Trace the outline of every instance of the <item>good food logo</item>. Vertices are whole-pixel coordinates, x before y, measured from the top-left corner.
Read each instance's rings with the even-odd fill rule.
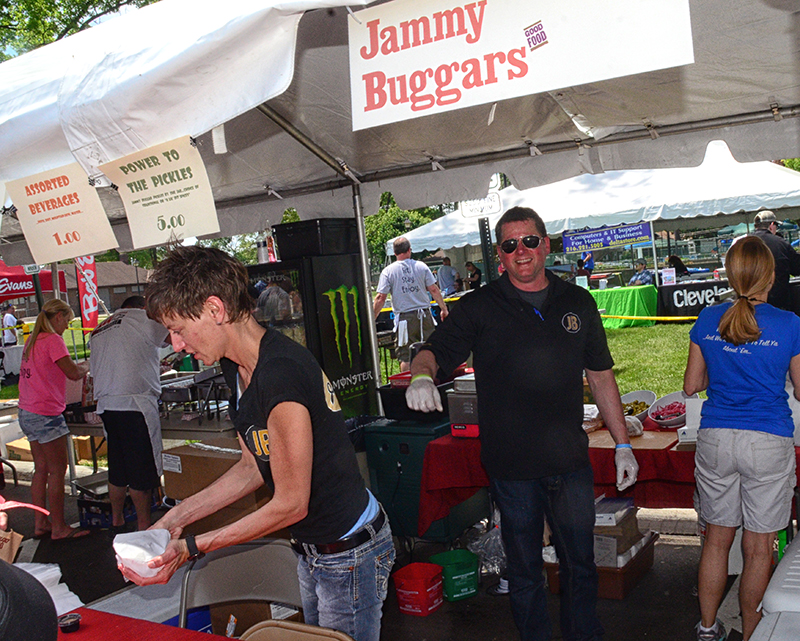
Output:
[[[541,20],[524,29],[525,37],[531,52],[548,43],[547,37]]]

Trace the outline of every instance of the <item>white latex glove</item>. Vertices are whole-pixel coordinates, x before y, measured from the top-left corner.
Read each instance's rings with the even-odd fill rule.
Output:
[[[636,481],[639,468],[638,464],[631,448],[616,448],[615,455],[615,463],[617,474],[616,486],[619,491],[622,491],[633,485]]]
[[[406,392],[406,401],[409,408],[416,411],[429,412],[436,410],[442,412],[443,408],[439,391],[435,385],[431,377],[426,375],[418,375],[413,378]]]

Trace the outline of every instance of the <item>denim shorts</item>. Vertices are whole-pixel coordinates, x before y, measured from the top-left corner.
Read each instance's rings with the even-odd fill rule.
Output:
[[[63,436],[69,434],[69,430],[64,419],[63,415],[49,416],[39,415],[20,408],[18,411],[18,418],[21,429],[29,441],[34,441],[44,444],[54,441]]]
[[[793,439],[752,430],[704,428],[699,431],[696,449],[695,473],[701,520],[708,523],[725,527],[742,527],[754,533],[769,533],[785,528],[789,522],[795,477],[795,456]]]

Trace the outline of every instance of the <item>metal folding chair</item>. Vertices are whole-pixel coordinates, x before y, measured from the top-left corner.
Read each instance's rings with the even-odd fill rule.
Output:
[[[319,639],[332,639],[338,641],[353,641],[352,637],[344,633],[334,630],[295,622],[271,620],[256,624],[243,633],[240,638],[243,641],[306,641],[310,638]]]
[[[189,609],[221,603],[241,601],[254,601],[277,602],[301,608],[300,584],[297,574],[297,556],[286,539],[258,539],[253,541],[214,551],[202,558],[189,563],[183,578],[179,614],[179,627],[185,628]]]

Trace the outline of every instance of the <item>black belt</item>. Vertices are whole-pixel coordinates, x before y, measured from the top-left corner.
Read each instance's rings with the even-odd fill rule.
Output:
[[[318,554],[334,554],[350,550],[355,548],[370,540],[373,534],[366,525],[351,535],[328,544],[315,544],[303,543],[293,538],[290,541],[292,548],[301,555]],[[368,524],[376,534],[383,527],[386,517],[383,509],[379,509],[378,514],[372,522]]]

